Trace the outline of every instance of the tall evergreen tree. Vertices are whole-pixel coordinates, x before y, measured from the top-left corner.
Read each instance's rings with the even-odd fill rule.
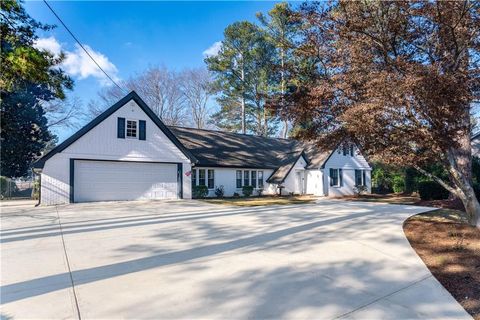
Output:
[[[294,40],[298,33],[300,25],[299,21],[293,13],[293,11],[287,2],[275,4],[266,16],[264,13],[257,13],[257,17],[264,29],[267,39],[276,49],[275,58],[271,60],[272,63],[271,68],[273,73],[270,80],[273,87],[274,85],[274,91],[270,97],[274,99],[276,104],[282,104],[278,110],[284,110],[285,96],[288,86],[294,84],[293,72],[290,70],[295,66],[294,59]],[[280,115],[283,122],[283,127],[282,136],[286,138],[289,130],[288,119],[284,116]]]
[[[37,49],[33,46],[37,39],[36,30],[48,31],[53,27],[36,21],[27,14],[20,2],[13,0],[5,0],[0,2],[0,11],[1,49],[0,56],[1,60],[0,85],[0,114],[2,121],[2,125],[0,133],[1,149],[1,174],[11,177],[19,177],[26,174],[32,161],[40,155],[42,151],[54,137],[48,131],[47,123],[41,103],[46,101],[65,98],[65,89],[73,88],[73,82],[58,66],[64,60],[64,55],[55,56],[49,52]]]

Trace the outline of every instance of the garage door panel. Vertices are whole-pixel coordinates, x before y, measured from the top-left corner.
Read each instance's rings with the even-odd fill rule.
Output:
[[[74,185],[74,198],[75,202],[119,200],[169,199],[176,199],[178,190],[177,175],[177,164],[134,162],[89,161],[84,160],[75,160]]]

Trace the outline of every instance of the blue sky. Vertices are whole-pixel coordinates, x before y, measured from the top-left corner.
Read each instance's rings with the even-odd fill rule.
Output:
[[[227,25],[240,20],[256,21],[255,12],[267,12],[276,2],[265,1],[259,2],[248,1],[208,2],[115,2],[111,1],[105,2],[67,2],[49,1],[49,3],[70,29],[98,60],[110,75],[118,79],[125,79],[153,65],[164,65],[169,68],[179,70],[186,68],[205,66],[203,52],[222,39],[223,31]],[[68,95],[79,97],[85,103],[96,96],[98,89],[108,84],[93,63],[84,57],[72,38],[56,19],[42,1],[29,1],[24,3],[27,12],[38,21],[58,25],[54,30],[39,34],[44,47],[66,51],[70,56],[66,69],[75,81],[75,89]],[[61,142],[73,133],[75,129],[64,129],[56,132]]]

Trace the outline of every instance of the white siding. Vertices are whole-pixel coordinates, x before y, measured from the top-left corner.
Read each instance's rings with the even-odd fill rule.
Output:
[[[69,203],[70,158],[85,159],[119,160],[130,161],[163,162],[183,163],[183,198],[191,198],[191,185],[190,178],[184,174],[190,170],[190,161],[165,135],[134,101],[130,101],[61,152],[56,154],[45,163],[42,174],[41,204],[47,205]],[[126,138],[122,139],[117,138],[117,117],[122,117],[128,119],[146,120],[146,141]]]
[[[271,169],[262,169],[240,168],[229,168],[207,167],[195,167],[192,169],[197,169],[197,180],[198,178],[198,169],[206,169],[204,170],[213,169],[214,171],[214,187],[224,186],[224,196],[229,197],[233,196],[235,192],[242,196],[242,188],[236,188],[236,170],[242,170],[242,186],[243,184],[243,170],[249,170],[249,174],[251,179],[251,171],[253,170],[257,171],[257,178],[258,176],[258,171],[263,171],[264,190],[262,194],[265,195],[272,195],[276,193],[276,185],[270,184],[266,182],[267,178],[272,174],[273,170]],[[214,189],[210,189],[208,197],[215,197]],[[257,191],[254,190],[253,195],[258,195]]]
[[[350,195],[354,195],[355,177],[355,169],[366,170],[366,180],[367,192],[371,193],[371,169],[365,158],[359,153],[358,149],[355,150],[353,158],[349,153],[345,157],[341,149],[339,153],[337,149],[335,150],[325,164],[323,169],[324,177],[324,190],[328,191],[325,195],[336,197]],[[330,186],[330,168],[338,169],[342,169],[343,175],[343,186],[339,187]]]
[[[297,161],[294,166],[285,179],[283,186],[285,187],[282,192],[284,194],[294,193],[295,194],[300,194],[302,189],[300,182],[297,176],[298,171],[303,177],[305,170],[307,164],[304,158],[300,157]],[[304,189],[306,185],[305,176],[303,179]]]

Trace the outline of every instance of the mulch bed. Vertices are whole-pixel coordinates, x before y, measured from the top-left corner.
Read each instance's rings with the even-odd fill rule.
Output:
[[[464,211],[464,207],[463,204],[460,199],[446,199],[444,200],[419,200],[419,201],[415,203],[415,205],[431,207],[444,208],[453,209],[457,210]]]
[[[465,309],[475,320],[480,320],[480,230],[464,223],[449,220],[442,210],[428,214],[424,214],[411,217],[404,224],[404,231],[411,245],[437,279]]]

